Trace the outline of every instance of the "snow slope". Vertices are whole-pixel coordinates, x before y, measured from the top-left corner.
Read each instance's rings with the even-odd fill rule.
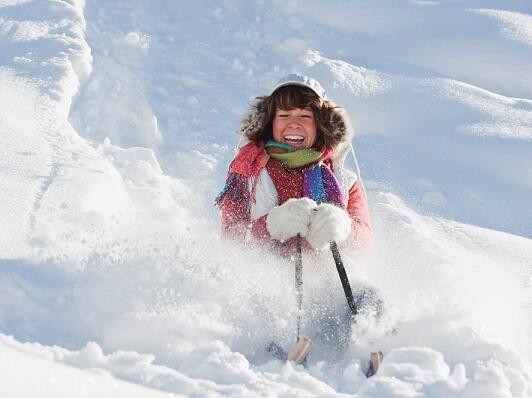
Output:
[[[532,59],[532,6],[526,0],[450,1],[265,1],[209,0],[203,2],[70,0],[0,0],[0,224],[0,349],[2,356],[0,391],[2,396],[156,396],[172,394],[190,396],[303,396],[355,394],[361,397],[531,397],[532,276],[532,82],[529,70]],[[295,305],[292,267],[257,248],[244,249],[219,241],[217,213],[211,202],[221,186],[239,138],[233,133],[244,110],[255,96],[264,95],[280,76],[296,70],[319,79],[330,97],[348,110],[357,131],[354,143],[368,191],[376,239],[374,254],[345,259],[351,280],[377,287],[386,309],[380,321],[362,315],[354,328],[349,348],[334,358],[319,340],[321,308],[341,310],[344,300],[328,254],[318,263],[305,261],[305,331],[318,337],[308,369],[272,361],[263,350],[272,339],[289,348],[294,338]],[[369,351],[381,349],[387,354],[379,375],[367,381],[362,374]]]

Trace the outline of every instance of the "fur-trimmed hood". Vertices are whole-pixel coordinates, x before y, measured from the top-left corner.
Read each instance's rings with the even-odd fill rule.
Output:
[[[335,106],[331,114],[330,123],[331,130],[339,142],[335,150],[335,158],[343,160],[351,147],[351,142],[353,135],[353,130],[351,122],[347,113],[343,108]],[[249,139],[264,123],[266,117],[266,113],[262,105],[262,101],[258,98],[244,114],[241,120],[238,132],[244,139]]]

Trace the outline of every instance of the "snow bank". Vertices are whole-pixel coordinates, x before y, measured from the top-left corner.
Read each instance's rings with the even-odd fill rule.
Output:
[[[532,46],[532,16],[523,13],[500,10],[492,9],[474,9],[470,11],[490,17],[498,21],[501,26],[501,33],[510,39],[519,41],[529,46]]]
[[[159,391],[125,382],[115,378],[110,374],[98,369],[83,371],[64,365],[52,360],[50,352],[44,348],[20,344],[9,338],[2,336],[2,342],[0,342],[0,351],[4,360],[0,366],[0,370],[3,376],[1,391],[5,397],[32,396],[42,396],[44,391],[47,396],[64,397],[70,396],[83,397],[114,397],[118,396],[139,397],[162,397],[168,395]],[[32,379],[27,379],[30,374]]]

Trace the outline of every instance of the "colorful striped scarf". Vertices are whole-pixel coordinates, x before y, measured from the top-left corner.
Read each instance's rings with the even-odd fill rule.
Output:
[[[345,207],[346,205],[343,193],[339,183],[336,177],[328,165],[323,162],[330,157],[330,150],[326,149],[321,151],[317,151],[313,149],[304,149],[296,150],[291,146],[279,143],[270,139],[264,146],[271,157],[281,162],[283,166],[290,169],[304,167],[302,171],[303,175],[303,192],[304,196],[312,199],[317,203],[321,203],[325,202],[335,204],[339,206]],[[276,148],[274,152],[270,152],[269,148]],[[283,153],[277,153],[279,149]]]
[[[269,140],[264,147],[269,156],[277,160],[285,167],[290,169],[295,168],[302,168],[303,180],[303,195],[313,200],[317,203],[331,203],[345,208],[347,204],[338,180],[329,166],[330,162],[329,160],[331,152],[329,149],[318,151],[311,149],[306,149],[296,150],[290,146]],[[216,204],[220,206],[226,194],[231,186],[235,186],[230,200],[235,204],[241,195],[245,203],[249,205],[250,193],[247,188],[248,186],[247,181],[249,177],[235,172],[230,172],[228,176],[224,187],[216,199]]]

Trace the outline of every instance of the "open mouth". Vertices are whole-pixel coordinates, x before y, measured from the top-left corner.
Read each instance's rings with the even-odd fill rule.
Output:
[[[303,143],[304,139],[304,137],[303,136],[295,135],[288,135],[284,136],[284,141],[289,144],[296,144]]]

